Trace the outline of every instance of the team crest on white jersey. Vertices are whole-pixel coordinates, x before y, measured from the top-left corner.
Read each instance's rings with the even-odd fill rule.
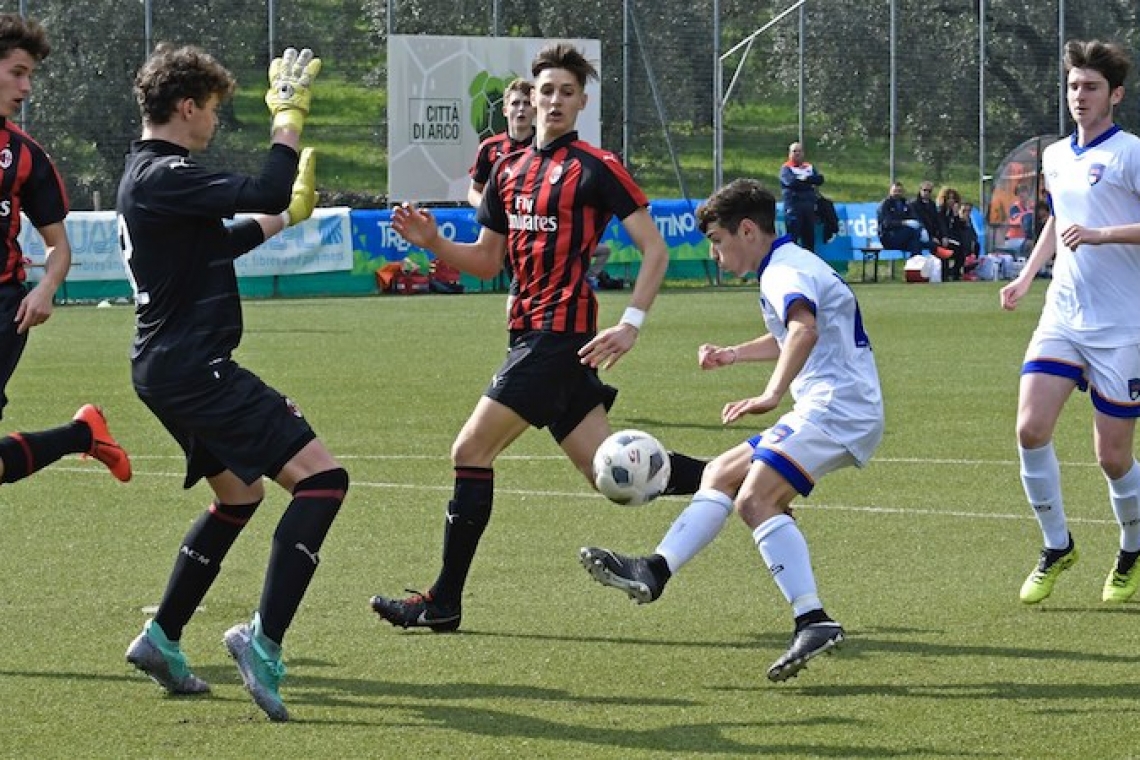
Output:
[[[1140,399],[1140,378],[1131,378],[1128,382],[1128,387],[1130,398],[1133,401]]]
[[[790,436],[794,434],[795,430],[787,424],[779,423],[765,431],[762,435],[761,440],[768,444],[779,444]]]
[[[1096,186],[1103,177],[1105,169],[1105,164],[1097,163],[1091,165],[1088,170],[1087,178],[1089,186]]]
[[[550,184],[557,184],[561,179],[563,172],[563,168],[561,164],[556,164],[552,169],[550,173],[549,180]]]
[[[13,155],[10,148],[6,147],[2,150],[0,150],[0,169],[8,169],[11,165],[13,161]]]

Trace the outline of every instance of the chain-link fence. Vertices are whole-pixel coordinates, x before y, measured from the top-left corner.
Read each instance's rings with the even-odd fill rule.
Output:
[[[773,183],[791,141],[802,140],[837,200],[868,201],[884,197],[890,178],[954,183],[972,200],[1007,152],[1031,136],[1059,134],[1070,129],[1062,98],[1060,51],[1065,38],[1103,38],[1140,49],[1140,6],[1133,0],[1058,0],[1028,5],[1020,0],[596,0],[567,3],[527,0],[249,0],[189,3],[170,0],[112,3],[105,0],[0,0],[0,11],[25,13],[46,23],[54,52],[37,74],[35,91],[21,118],[28,130],[52,151],[69,183],[75,208],[111,205],[123,153],[140,128],[129,84],[150,47],[161,40],[200,44],[236,73],[242,88],[210,153],[234,166],[254,168],[260,160],[267,124],[258,109],[271,48],[299,42],[314,47],[326,61],[324,113],[336,112],[307,135],[330,148],[322,172],[323,193],[349,205],[383,204],[386,191],[386,40],[388,34],[494,35],[601,40],[603,81],[600,90],[604,147],[620,152],[652,196],[701,198],[711,191],[716,177],[757,176]],[[1117,120],[1128,129],[1140,127],[1140,95],[1134,74]],[[782,14],[786,15],[722,61],[720,57]],[[714,131],[718,110],[723,119],[720,151]]]

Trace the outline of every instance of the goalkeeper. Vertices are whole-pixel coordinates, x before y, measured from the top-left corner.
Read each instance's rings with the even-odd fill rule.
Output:
[[[120,241],[136,303],[136,330],[131,356],[135,392],[185,451],[185,489],[204,477],[213,492],[213,500],[173,552],[174,566],[156,614],[130,644],[125,659],[172,694],[202,694],[210,687],[191,672],[181,646],[183,632],[216,577],[224,557],[265,496],[263,476],[276,482],[292,495],[276,527],[263,589],[250,622],[226,630],[223,640],[256,704],[274,721],[288,720],[278,689],[285,670],[280,652],[283,639],[317,566],[318,553],[345,497],[349,476],[320,441],[294,403],[231,358],[242,336],[242,315],[234,260],[279,232],[310,217],[316,200],[313,155],[298,148],[320,62],[309,50],[288,50],[271,65],[267,103],[272,117],[271,144],[259,175],[252,176],[206,168],[191,155],[208,147],[217,127],[219,106],[233,94],[234,78],[218,61],[198,48],[163,45],[146,61],[136,76],[134,90],[143,121],[142,138],[132,144],[118,191]],[[223,222],[243,211],[254,214],[228,225]]]

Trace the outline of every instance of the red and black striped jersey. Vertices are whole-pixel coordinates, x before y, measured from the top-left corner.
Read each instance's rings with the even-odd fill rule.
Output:
[[[611,217],[622,219],[647,206],[649,201],[616,156],[578,139],[577,132],[570,132],[542,148],[532,146],[504,157],[494,166],[477,219],[485,228],[507,236],[507,256],[518,283],[518,293],[511,307],[508,326],[513,330],[537,330],[560,333],[593,334],[597,329],[597,301],[585,277],[592,255]]]
[[[504,156],[531,145],[533,141],[533,133],[524,140],[514,140],[507,131],[487,138],[480,145],[474,163],[469,170],[469,174],[473,183],[485,185],[489,179],[494,163]]]
[[[0,284],[23,281],[24,277],[23,255],[18,242],[21,225],[21,211],[37,229],[63,221],[69,212],[69,202],[64,184],[54,164],[44,149],[17,125],[6,119],[0,118],[0,235],[4,242],[4,262],[0,274]]]

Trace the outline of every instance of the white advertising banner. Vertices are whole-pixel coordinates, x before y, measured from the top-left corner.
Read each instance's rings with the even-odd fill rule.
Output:
[[[482,140],[506,129],[502,108],[503,90],[516,77],[530,78],[530,64],[537,53],[552,40],[538,38],[393,35],[388,40],[388,102],[389,196],[391,200],[424,202],[465,201],[470,181],[468,174]],[[594,81],[587,84],[588,101],[576,124],[581,139],[600,145],[600,85]],[[578,48],[601,71],[601,48],[599,40],[574,39],[566,41]]]
[[[236,260],[236,272],[239,277],[289,275],[352,270],[353,258],[350,210],[346,207],[315,209],[312,218],[285,230]]]
[[[268,276],[351,270],[353,265],[349,208],[316,208],[312,218],[286,230],[238,259],[235,267],[239,277]],[[127,279],[117,237],[117,217],[114,211],[80,211],[70,213],[65,222],[72,249],[73,265],[68,276],[68,281],[114,281]],[[24,217],[19,239],[24,255],[35,264],[42,264],[45,253],[44,241]],[[33,268],[28,274],[35,280],[40,270]]]

